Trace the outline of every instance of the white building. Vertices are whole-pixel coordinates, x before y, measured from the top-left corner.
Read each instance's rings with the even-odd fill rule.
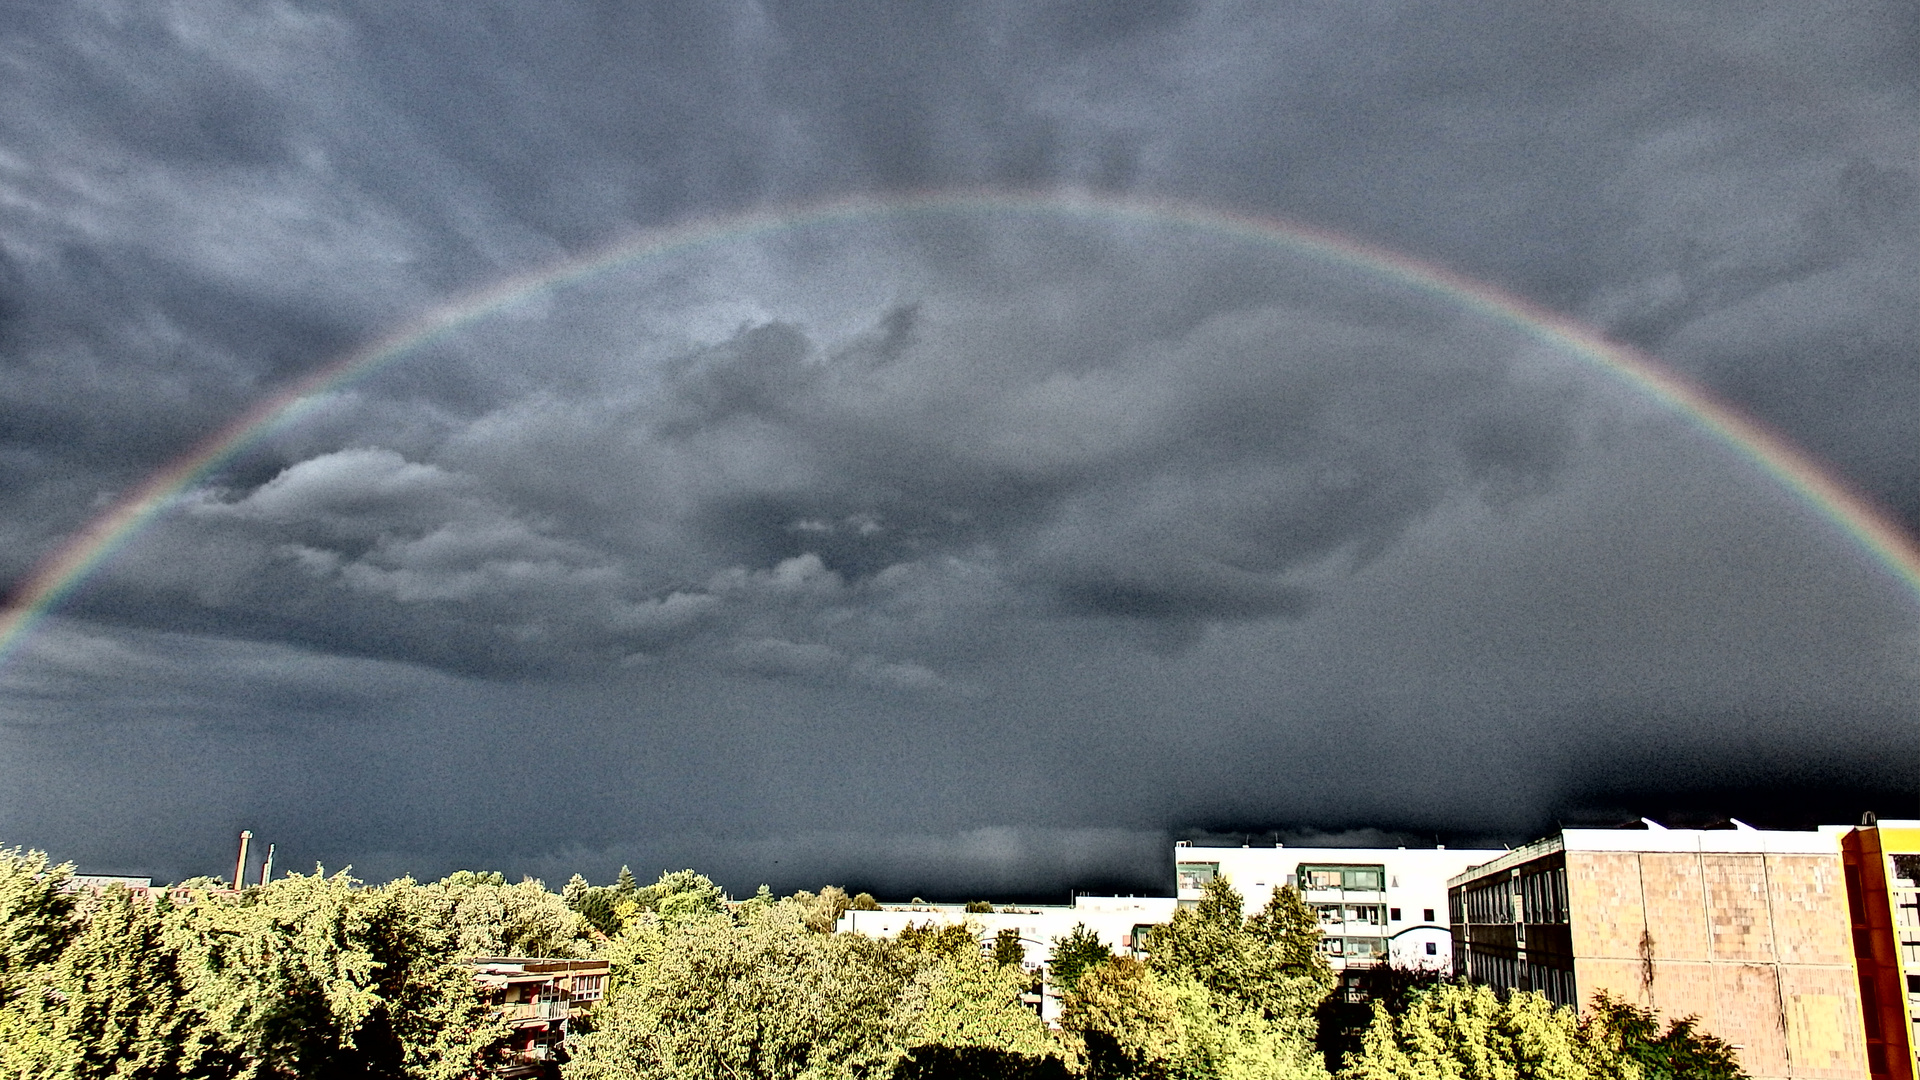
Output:
[[[892,937],[908,926],[967,924],[973,928],[983,947],[990,947],[1002,930],[1014,930],[1024,951],[1023,964],[1029,971],[1041,969],[1051,954],[1055,939],[1066,936],[1078,925],[1084,925],[1118,956],[1140,956],[1150,927],[1169,921],[1177,903],[1173,897],[1103,897],[1081,896],[1071,905],[1011,905],[988,912],[967,912],[963,905],[930,904],[894,905],[876,911],[847,910],[835,928],[841,932],[856,932],[875,937]],[[1048,983],[1039,1002],[1042,1018],[1050,1022],[1057,1020],[1061,1002]]]
[[[1207,881],[1223,877],[1241,894],[1248,916],[1263,908],[1276,887],[1295,886],[1318,915],[1324,938],[1321,946],[1336,970],[1368,968],[1388,959],[1396,966],[1452,971],[1452,937],[1449,925],[1447,881],[1450,877],[1506,854],[1504,850],[1393,848],[1196,847],[1182,841],[1175,848],[1177,898],[1182,907],[1196,904]]]

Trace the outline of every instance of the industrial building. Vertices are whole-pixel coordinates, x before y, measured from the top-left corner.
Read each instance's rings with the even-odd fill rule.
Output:
[[[1805,832],[1761,831],[1734,821],[1727,829],[1668,829],[1645,820],[1639,829],[1566,830],[1456,875],[1448,884],[1456,973],[1498,987],[1539,991],[1561,1004],[1577,1005],[1603,992],[1672,1017],[1698,1016],[1700,1029],[1736,1045],[1744,1068],[1756,1079],[1866,1080],[1870,1067],[1849,907],[1849,875],[1842,872],[1842,828]]]

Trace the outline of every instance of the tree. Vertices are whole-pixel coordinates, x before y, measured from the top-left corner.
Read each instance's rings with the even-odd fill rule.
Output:
[[[1297,1037],[1311,1039],[1315,1031],[1314,1014],[1337,980],[1319,947],[1320,931],[1311,911],[1293,888],[1275,888],[1266,906],[1251,919],[1243,919],[1243,900],[1224,878],[1209,881],[1196,907],[1177,910],[1168,923],[1155,928],[1148,939],[1149,963],[1158,972],[1192,979],[1208,992],[1218,1013],[1224,1016],[1248,1010]]]
[[[1021,941],[1019,929],[1014,928],[1003,928],[996,933],[991,955],[993,962],[999,965],[1023,965],[1025,960],[1025,948]]]
[[[1107,957],[1078,971],[1061,1017],[1061,1029],[1075,1040],[1087,1080],[1117,1080],[1123,1078],[1162,1080],[1180,1075],[1180,1064],[1187,1056],[1186,1012],[1177,992],[1137,960]]]
[[[664,1080],[792,1080],[805,1076],[884,1077],[903,1053],[906,1020],[897,1006],[916,966],[884,959],[898,947],[859,936],[814,933],[803,920],[804,907],[790,899],[738,922],[724,912],[696,913],[672,922],[644,915],[630,922],[612,946],[613,984],[595,1012],[594,1030],[579,1039],[567,1072],[580,1080],[630,1080],[642,1076]]]
[[[73,871],[72,864],[51,865],[45,852],[16,849],[0,849],[0,1006],[4,1004],[30,980],[34,971],[51,965],[81,928],[75,910],[79,900],[68,887]]]
[[[1595,996],[1579,1026],[1580,1038],[1598,1056],[1631,1062],[1645,1080],[1745,1080],[1747,1075],[1740,1067],[1735,1049],[1719,1038],[1696,1030],[1699,1017],[1691,1016],[1671,1020],[1664,1032],[1660,1031],[1658,1013],[1612,997],[1603,991]]]
[[[455,950],[463,957],[491,956],[578,957],[588,953],[587,933],[589,922],[569,906],[565,899],[546,890],[542,883],[531,878],[509,886],[499,874],[479,874],[463,871],[421,888],[424,898],[437,905],[444,921],[456,931]]]
[[[991,902],[983,900],[974,900],[965,902],[963,910],[967,914],[993,914],[994,908]]]
[[[1048,978],[1063,994],[1074,989],[1083,973],[1089,968],[1112,957],[1111,949],[1083,923],[1078,923],[1066,934],[1053,939],[1053,947],[1047,963]]]
[[[904,949],[942,958],[959,959],[980,956],[980,942],[973,927],[966,924],[940,924],[931,920],[918,924],[909,923],[895,937],[895,942]]]
[[[458,932],[443,922],[444,904],[409,880],[367,890],[343,873],[329,877],[317,870],[313,876],[292,874],[237,897],[200,891],[166,918],[166,932],[187,983],[189,1005],[202,1016],[203,1071],[215,1075],[291,1076],[355,1073],[451,1080],[469,1073],[482,1050],[505,1034],[505,1026],[492,1018],[469,969],[457,961]]]
[[[1637,1073],[1622,1076],[1613,1064],[1616,1059],[1597,1054],[1581,1040],[1578,1021],[1571,1009],[1557,1008],[1542,995],[1528,992],[1497,993],[1486,986],[1449,983],[1412,997],[1404,1014],[1395,1018],[1382,1006],[1376,1008],[1358,1055],[1350,1055],[1340,1080],[1422,1080],[1443,1077],[1465,1080],[1598,1080],[1603,1077],[1637,1080]]]
[[[872,894],[865,892],[861,892],[853,897],[849,905],[849,910],[876,911],[881,910],[881,906]]]
[[[100,1078],[161,1078],[193,1073],[206,1046],[198,1030],[205,1020],[189,1001],[177,954],[165,940],[160,916],[150,904],[136,899],[126,888],[115,885],[98,898],[88,913],[85,928],[61,955],[51,984],[58,991],[41,1017],[46,1033],[61,1043],[66,1064],[61,1073],[76,1080]]]
[[[690,869],[680,871],[666,872],[652,884],[632,891],[632,900],[637,911],[655,913],[668,920],[721,911],[725,894],[712,880]]]
[[[817,895],[801,889],[790,898],[803,910],[805,924],[816,933],[833,933],[841,916],[852,906],[852,901],[841,887],[828,885]]]

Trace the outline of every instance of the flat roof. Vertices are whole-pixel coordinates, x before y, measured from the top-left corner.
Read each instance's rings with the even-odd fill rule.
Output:
[[[1688,852],[1760,854],[1839,854],[1838,836],[1849,829],[1829,827],[1813,831],[1778,831],[1739,827],[1729,830],[1670,829],[1651,823],[1644,829],[1569,829],[1518,848],[1489,862],[1471,867],[1447,881],[1451,888],[1490,874],[1506,870],[1555,852],[1568,851],[1673,853]]]

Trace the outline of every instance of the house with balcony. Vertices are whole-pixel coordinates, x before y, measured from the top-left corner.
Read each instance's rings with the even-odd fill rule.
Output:
[[[570,1025],[604,995],[610,965],[604,960],[558,958],[482,957],[468,960],[477,981],[509,1026],[508,1040],[496,1051],[486,1075],[500,1078],[557,1077]]]

